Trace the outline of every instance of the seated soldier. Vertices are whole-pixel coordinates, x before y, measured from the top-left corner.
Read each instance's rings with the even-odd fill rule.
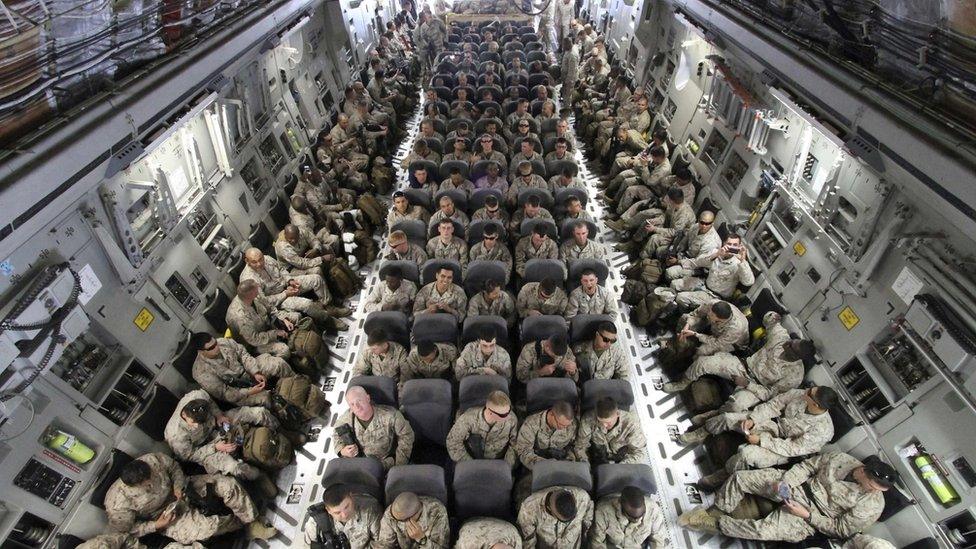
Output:
[[[246,527],[247,539],[269,539],[277,535],[277,530],[261,521],[255,504],[236,480],[224,475],[209,474],[186,477],[176,461],[163,453],[148,453],[130,462],[121,469],[119,477],[111,485],[105,495],[104,506],[111,531],[131,534],[136,537],[157,533],[183,544],[194,544]],[[221,509],[211,509],[211,498],[219,500]]]
[[[191,335],[190,346],[198,351],[192,367],[192,378],[213,397],[237,406],[262,406],[274,410],[272,399],[275,380],[295,376],[294,372],[285,360],[268,354],[262,354],[257,357],[250,355],[244,347],[231,339],[214,337],[207,332],[198,332]]]
[[[589,229],[585,222],[578,221],[573,224],[573,236],[560,246],[560,257],[566,261],[568,266],[573,259],[594,259],[605,260],[607,256],[606,247],[601,243],[593,241],[589,237]]]
[[[668,544],[665,519],[658,503],[636,486],[625,486],[619,494],[606,495],[598,501],[595,508],[593,524],[589,532],[589,549],[613,549],[653,547],[655,549],[666,548]]]
[[[510,220],[510,216],[506,209],[501,207],[498,197],[491,195],[485,197],[484,206],[475,211],[472,216],[472,221],[485,220],[493,220],[499,222],[504,227],[508,226]]]
[[[501,241],[500,228],[497,224],[492,223],[485,225],[483,233],[483,240],[470,247],[469,256],[470,261],[486,260],[487,261],[499,261],[503,263],[506,269],[506,277],[505,282],[507,283],[510,277],[513,264],[512,256],[506,244]]]
[[[466,315],[467,303],[467,297],[463,289],[453,282],[454,271],[449,267],[444,266],[436,271],[435,281],[426,285],[419,291],[415,300],[413,310],[414,314],[431,313],[448,313],[454,315],[459,324],[463,321]]]
[[[652,147],[647,155],[639,156],[638,165],[635,170],[634,177],[625,176],[631,170],[626,170],[617,177],[623,179],[616,189],[616,193],[613,199],[608,199],[608,203],[613,206],[618,214],[622,214],[630,208],[635,202],[647,199],[653,196],[661,196],[665,193],[664,181],[671,171],[671,167],[666,155],[666,151],[661,147]],[[607,196],[613,191],[614,183],[609,186]]]
[[[290,223],[298,227],[314,234],[315,228],[318,223],[313,213],[310,209],[304,196],[296,195],[291,196],[289,208],[289,219]]]
[[[577,422],[573,405],[565,401],[558,401],[549,408],[526,417],[521,426],[516,441],[516,452],[522,465],[531,471],[539,461],[550,459],[575,461],[575,442],[577,431]]]
[[[410,188],[419,189],[427,189],[429,193],[434,182],[429,180],[429,175],[430,175],[425,166],[421,165],[410,168],[411,177],[410,182]]]
[[[645,256],[656,256],[660,250],[662,254],[678,233],[686,234],[696,225],[696,215],[680,188],[672,187],[666,193],[660,204],[663,208],[658,208],[656,198],[638,202],[617,221],[607,221],[606,225],[619,233],[630,234],[630,240],[614,248],[633,255],[642,249],[641,243],[652,237],[657,241],[646,251]]]
[[[555,147],[553,151],[545,155],[545,161],[547,165],[552,162],[561,161],[570,161],[575,163],[573,155],[569,150],[570,148],[570,144],[568,140],[562,137],[560,137],[555,140]]]
[[[467,215],[462,211],[457,209],[453,199],[448,195],[442,195],[438,201],[439,209],[433,213],[428,224],[428,229],[432,229],[439,224],[443,219],[448,219],[453,221],[466,228],[470,221]]]
[[[364,310],[368,313],[383,311],[398,311],[410,316],[413,309],[413,303],[417,293],[417,288],[415,282],[408,280],[403,280],[401,268],[393,266],[387,269],[384,280],[376,285],[368,296],[364,305]]]
[[[288,265],[293,274],[322,274],[323,270],[328,268],[332,262],[336,260],[336,246],[339,241],[339,236],[331,235],[326,228],[316,234],[306,229],[302,230],[297,225],[287,224],[279,235],[274,244],[275,253],[279,260]]]
[[[430,259],[447,259],[456,261],[461,265],[462,270],[466,267],[468,260],[468,246],[464,240],[454,235],[455,228],[453,220],[444,218],[440,220],[437,226],[438,235],[430,239],[426,246],[426,250],[427,254]]]
[[[500,375],[510,379],[512,374],[511,360],[508,351],[497,345],[495,330],[489,326],[483,326],[478,332],[476,340],[469,343],[465,346],[457,360],[455,367],[455,375],[458,380],[470,375]]]
[[[312,305],[317,302],[300,296],[313,291],[328,316],[341,317],[351,316],[352,312],[344,307],[332,305],[332,298],[322,276],[318,274],[305,274],[293,275],[283,268],[277,260],[265,256],[258,248],[249,248],[245,253],[246,265],[240,276],[240,281],[253,280],[259,284],[262,295],[266,296],[272,305],[286,311],[304,313],[310,316],[317,313],[317,308]],[[313,312],[308,311],[315,308]]]
[[[381,521],[379,538],[375,547],[413,549],[448,547],[450,540],[450,529],[448,513],[443,503],[432,497],[418,495],[412,492],[403,492],[397,496],[384,513]]]
[[[456,462],[475,459],[505,459],[513,468],[516,464],[515,446],[518,432],[518,419],[512,411],[510,398],[505,392],[497,390],[489,394],[485,406],[471,408],[459,414],[447,437],[447,448],[452,460]]]
[[[526,383],[533,379],[541,377],[567,377],[579,382],[579,374],[575,357],[567,342],[566,336],[562,334],[555,334],[546,339],[527,343],[523,346],[516,365],[516,375],[519,381]]]
[[[255,482],[263,494],[270,498],[278,494],[276,485],[261,468],[269,465],[257,462],[250,456],[252,462],[247,462],[241,450],[247,434],[262,427],[275,432],[280,423],[268,409],[253,406],[234,408],[224,413],[202,388],[188,392],[180,401],[164,429],[164,437],[178,459],[199,464],[210,474],[225,474]],[[302,437],[293,435],[297,443]]]
[[[407,350],[400,344],[391,340],[385,330],[380,328],[367,335],[366,346],[358,356],[356,364],[353,369],[353,376],[369,375],[390,377],[401,386],[400,370],[407,357]]]
[[[432,162],[439,166],[441,162],[441,155],[429,147],[427,142],[424,138],[419,138],[415,141],[413,149],[402,161],[400,165],[409,167],[415,162],[423,160]]]
[[[515,268],[517,273],[520,277],[524,277],[526,263],[532,259],[557,259],[559,255],[558,245],[550,238],[546,228],[540,224],[534,227],[531,234],[521,237],[516,246],[515,251]]]
[[[578,196],[572,195],[565,199],[564,204],[564,210],[560,216],[559,222],[561,223],[567,220],[595,222],[595,219],[584,209],[583,204]]]
[[[578,315],[593,314],[608,315],[615,319],[618,312],[616,298],[608,288],[599,284],[597,273],[591,269],[584,269],[581,274],[580,280],[582,284],[570,293],[565,317],[568,321]]]
[[[468,316],[498,316],[504,319],[510,331],[515,326],[516,314],[515,300],[507,290],[503,290],[497,280],[487,279],[484,284],[483,289],[470,299],[468,306]]]
[[[458,190],[463,192],[468,196],[475,190],[474,183],[463,175],[457,166],[452,166],[449,173],[449,177],[441,182],[437,191],[449,190]],[[456,147],[458,142],[463,143],[463,139],[455,142]],[[445,161],[449,160],[447,157]]]
[[[361,386],[353,386],[346,391],[345,400],[350,408],[338,420],[334,429],[338,454],[343,457],[355,457],[366,456],[373,457],[381,462],[385,470],[396,465],[404,465],[408,463],[413,447],[415,436],[409,423],[399,410],[390,406],[372,404],[371,399],[367,392]]]
[[[387,217],[387,226],[393,228],[398,222],[415,219],[426,222],[429,216],[428,212],[420,205],[411,205],[408,196],[402,191],[397,191],[393,193],[393,205]]]
[[[548,191],[548,185],[542,177],[534,173],[532,163],[526,160],[523,160],[513,167],[513,178],[507,192],[507,200],[510,205],[515,206],[518,202],[519,194],[526,190],[534,189]]]
[[[719,488],[735,471],[750,468],[765,468],[788,463],[790,459],[818,453],[833,437],[833,424],[829,411],[839,406],[838,397],[830,387],[820,386],[807,389],[796,389],[783,393],[747,412],[722,414],[707,420],[705,427],[679,437],[679,443],[692,444],[704,441],[711,432],[738,431],[746,436],[746,443],[740,446],[737,453],[727,460],[724,467],[701,479],[698,484],[700,489],[707,492]]]
[[[453,379],[454,369],[458,356],[458,349],[452,343],[437,343],[427,340],[422,340],[417,342],[410,351],[406,360],[401,367],[400,376],[401,385],[412,379]]]
[[[489,158],[492,161],[487,164],[486,173],[474,181],[474,186],[475,190],[486,189],[494,189],[507,194],[508,186],[508,181],[501,172],[500,166],[504,163],[504,157],[495,150],[494,154],[498,155],[501,159]],[[474,157],[472,160],[476,162],[481,159]]]
[[[456,549],[479,549],[483,548],[494,549],[523,549],[521,534],[515,526],[508,522],[496,518],[484,517],[468,519],[460,528],[457,541],[455,545]]]
[[[400,260],[411,261],[417,264],[419,269],[428,260],[428,256],[425,250],[420,246],[409,241],[405,233],[399,229],[391,232],[387,240],[389,245],[390,250],[382,259],[393,261]]]
[[[711,509],[697,507],[680,516],[677,524],[687,529],[745,539],[798,543],[818,533],[830,538],[845,538],[867,529],[879,518],[884,508],[883,492],[892,488],[898,477],[897,471],[874,455],[862,461],[840,451],[814,455],[785,471],[775,468],[736,471],[719,492]],[[747,493],[782,502],[781,506],[762,519],[740,519],[729,516]]]
[[[472,153],[468,150],[469,139],[462,136],[454,136],[453,151],[444,155],[442,162],[453,161],[460,161],[470,164],[472,159]],[[450,179],[453,183],[455,168],[451,168]],[[445,188],[443,183],[441,189]],[[459,170],[457,175],[461,175]],[[463,181],[469,182],[467,179]],[[473,189],[473,182],[471,186]],[[456,186],[453,188],[460,188]]]
[[[714,226],[714,213],[704,210],[700,215],[697,229],[691,228],[687,231],[682,240],[676,243],[674,247],[675,255],[664,258],[666,267],[665,278],[670,281],[687,276],[693,276],[697,272],[689,265],[683,265],[681,261],[709,255],[719,248],[723,244]],[[653,239],[649,239],[642,256],[649,251]],[[664,255],[664,248],[659,255]]]
[[[591,526],[593,519],[593,504],[587,492],[575,486],[547,488],[534,493],[523,502],[518,512],[518,524],[521,531],[525,547],[548,547],[564,549],[578,549],[583,547],[584,537]]]
[[[309,516],[303,529],[304,536],[302,549],[312,549],[318,547],[328,547],[328,543],[336,534],[344,537],[350,549],[370,549],[379,537],[380,522],[383,511],[380,505],[373,496],[354,492],[350,486],[340,483],[327,487],[323,495],[322,503],[309,507]]]
[[[724,301],[716,301],[710,304],[704,304],[688,315],[677,337],[678,345],[693,345],[697,340],[696,357],[709,356],[720,352],[731,353],[749,342],[748,321],[743,313],[736,307]]]
[[[527,139],[522,141],[519,147],[519,152],[514,155],[509,165],[509,180],[512,181],[521,174],[517,169],[522,162],[530,162],[530,168],[533,161],[543,162],[542,156],[533,147],[533,142]]]
[[[588,461],[595,465],[610,463],[648,463],[648,456],[646,450],[647,443],[637,416],[632,412],[619,409],[617,404],[611,397],[605,397],[598,400],[594,409],[584,413],[580,421],[576,442],[575,451],[578,461]]]
[[[551,176],[548,182],[548,188],[554,197],[557,191],[568,188],[586,189],[585,185],[582,180],[575,176],[572,167],[565,166],[558,174]]]
[[[291,352],[288,343],[289,334],[295,330],[302,314],[295,312],[280,311],[272,305],[267,298],[260,293],[260,285],[254,280],[243,280],[238,286],[237,292],[227,310],[225,317],[228,327],[237,338],[247,344],[258,353],[267,354],[284,359],[289,358]],[[324,321],[330,319],[317,303],[313,303],[308,310],[320,315]],[[334,319],[337,324],[342,320]]]
[[[541,206],[541,200],[539,196],[533,195],[527,197],[522,207],[516,210],[512,217],[508,228],[510,234],[515,235],[521,234],[521,226],[524,221],[536,219],[554,221],[551,213],[546,209]]]
[[[564,291],[553,279],[547,278],[541,281],[524,284],[517,297],[516,308],[520,319],[540,315],[552,315],[563,316],[568,306],[568,300]]]
[[[575,355],[580,366],[589,370],[591,379],[620,379],[627,380],[629,376],[629,363],[621,345],[617,344],[618,338],[616,325],[610,321],[603,321],[598,324],[592,340],[579,343],[573,349]]]
[[[707,276],[703,279],[698,276],[686,276],[671,280],[671,287],[677,292],[676,301],[681,309],[688,310],[715,299],[730,299],[740,285],[748,287],[755,282],[754,274],[747,258],[747,249],[742,244],[741,236],[730,233],[722,247],[710,254],[692,259],[685,259],[680,262],[682,267],[689,270],[706,268]]]

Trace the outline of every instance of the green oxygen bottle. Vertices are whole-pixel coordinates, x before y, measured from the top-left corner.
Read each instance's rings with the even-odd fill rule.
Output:
[[[81,442],[74,436],[57,429],[51,429],[46,434],[44,443],[48,447],[56,451],[77,464],[84,464],[90,461],[94,456],[96,452]]]
[[[921,477],[926,483],[932,493],[943,506],[948,508],[960,501],[959,495],[943,474],[936,466],[931,456],[921,452],[913,461]]]

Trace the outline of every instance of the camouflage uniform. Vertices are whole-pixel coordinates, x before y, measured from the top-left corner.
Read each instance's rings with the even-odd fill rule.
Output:
[[[755,281],[754,274],[748,262],[740,260],[738,256],[732,256],[726,259],[719,258],[709,259],[709,256],[699,258],[683,261],[683,266],[686,262],[693,268],[708,268],[708,274],[704,281],[700,278],[693,276],[672,280],[671,287],[677,291],[676,301],[681,308],[686,309],[696,307],[705,302],[714,300],[716,296],[722,299],[730,299],[740,285],[751,286]]]
[[[287,359],[290,355],[289,343],[278,340],[277,329],[272,324],[272,318],[288,320],[296,324],[301,318],[300,313],[280,311],[270,303],[268,298],[259,294],[254,300],[250,306],[246,305],[240,297],[235,296],[228,307],[225,317],[228,326],[234,335],[261,354],[267,353],[280,358]]]
[[[223,414],[203,388],[188,392],[180,401],[164,429],[164,437],[178,459],[200,464],[210,474],[225,474],[250,480],[256,479],[261,473],[258,468],[245,462],[233,454],[222,452],[216,449],[216,444],[222,441],[222,433],[216,424],[216,418],[220,415],[224,415],[236,425],[262,426],[275,429],[279,426],[278,421],[268,409],[252,406],[234,408]],[[206,399],[210,405],[210,413],[207,420],[193,427],[189,426],[181,417],[181,411],[189,402],[196,399]]]
[[[610,495],[604,497],[597,502],[589,538],[590,549],[628,549],[642,547],[645,540],[651,539],[654,549],[658,549],[669,546],[665,530],[665,520],[660,506],[650,497],[645,496],[644,501],[645,514],[638,520],[633,521],[622,510],[619,495]]]
[[[565,314],[568,304],[568,300],[564,290],[557,285],[555,290],[551,296],[544,301],[539,296],[539,282],[525,283],[517,296],[516,309],[520,318],[527,318],[529,311],[535,310],[544,315],[555,315],[562,316]]]
[[[233,514],[225,516],[208,516],[195,509],[188,508],[185,499],[177,505],[176,519],[159,533],[180,543],[189,544],[239,529],[242,525],[255,521],[258,515],[257,509],[241,485],[235,479],[221,475],[197,475],[186,478],[176,461],[162,453],[149,453],[137,459],[150,465],[150,478],[147,485],[129,486],[118,479],[108,489],[104,501],[110,529],[122,533],[128,532],[138,537],[157,532],[154,521],[175,499],[174,490],[193,490],[201,494],[208,484],[213,484],[216,493]]]
[[[654,233],[647,238],[648,241],[654,240],[653,244],[645,244],[647,248],[646,253],[652,255],[659,255],[664,253],[678,231],[693,231],[697,222],[697,217],[693,208],[685,201],[676,206],[669,201],[664,200],[664,210],[654,207],[644,209],[644,205],[655,201],[651,200],[635,203],[623,216],[625,227],[630,230],[641,230],[647,220],[657,227]],[[644,238],[646,233],[642,233],[639,238]]]
[[[417,521],[426,535],[420,542],[415,541],[408,536],[406,528],[406,522],[400,522],[393,518],[391,505],[384,513],[381,520],[380,533],[376,546],[382,548],[421,549],[447,549],[450,545],[450,531],[448,515],[446,508],[440,501],[432,497],[418,495],[422,508]]]
[[[490,213],[486,207],[481,207],[472,214],[471,221],[488,220],[494,220],[501,224],[504,227],[508,227],[510,220],[510,215],[505,208],[499,207],[494,213]]]
[[[466,227],[471,223],[466,213],[456,208],[453,214],[449,216],[441,210],[439,209],[432,214],[428,224],[428,229],[432,229],[436,227],[442,219],[450,219],[464,227]]]
[[[306,253],[313,250],[321,254],[333,252],[332,247],[338,240],[337,236],[331,235],[325,228],[316,235],[303,228],[299,228],[299,236],[297,242],[293,244],[287,241],[282,232],[274,243],[274,248],[277,258],[291,266],[295,273],[310,274],[320,274],[324,261],[322,257],[309,258],[305,257]]]
[[[585,534],[590,529],[593,519],[593,504],[587,492],[574,486],[548,488],[534,493],[523,502],[518,512],[518,524],[522,534],[525,549],[578,549],[582,547]],[[565,490],[570,491],[576,501],[577,513],[575,518],[567,523],[563,523],[550,514],[546,507],[546,498],[548,493],[556,490]]]
[[[515,176],[507,191],[507,198],[511,203],[515,204],[521,192],[526,190],[533,189],[547,191],[548,187],[547,183],[543,177],[533,173],[527,183],[520,174]],[[513,160],[515,166],[514,171],[517,166],[519,161]],[[543,159],[536,153],[535,158],[539,160]]]
[[[686,232],[683,240],[679,243],[678,247],[687,258],[697,258],[710,255],[722,246],[722,241],[713,225],[707,232],[701,233],[693,228]],[[671,280],[688,276],[693,276],[695,272],[691,265],[686,263],[687,259],[676,265],[666,268],[666,279]]]
[[[436,282],[431,282],[423,287],[418,293],[414,303],[414,308],[413,310],[415,314],[422,313],[433,303],[444,303],[455,310],[455,316],[460,324],[466,316],[467,302],[467,298],[463,288],[454,283],[443,295],[436,288]]]
[[[521,534],[515,526],[505,521],[494,518],[481,517],[468,520],[461,526],[457,541],[454,549],[491,549],[497,544],[504,544],[516,549],[523,549]]]
[[[147,549],[147,546],[139,542],[138,538],[129,534],[103,534],[89,540],[77,546],[76,549]],[[178,547],[182,547],[182,545],[169,544]],[[198,546],[202,549],[204,546]],[[168,545],[166,549],[170,549]]]
[[[371,496],[363,494],[351,494],[356,508],[356,514],[344,523],[332,518],[333,527],[336,532],[345,534],[352,549],[369,549],[379,537],[380,521],[383,511],[376,499]],[[309,517],[306,521],[303,531],[303,544],[300,549],[309,549],[312,543],[319,542],[319,533],[318,526],[315,520]],[[328,512],[323,508],[320,512]]]
[[[511,294],[507,291],[501,291],[499,297],[489,304],[481,291],[469,300],[467,316],[497,316],[502,317],[510,328],[514,327],[516,316],[516,308],[515,301]]]
[[[560,256],[557,244],[551,239],[547,239],[542,246],[537,249],[533,246],[531,239],[533,235],[526,235],[519,240],[515,248],[515,268],[517,273],[520,277],[525,275],[525,266],[528,261],[532,259],[556,259]]]
[[[388,214],[387,221],[387,226],[392,228],[398,223],[402,221],[413,220],[427,221],[428,215],[422,206],[418,205],[408,206],[407,211],[402,213],[395,208],[391,208]]]
[[[409,280],[401,280],[400,286],[395,290],[391,290],[385,281],[381,280],[373,289],[365,302],[364,309],[367,313],[389,310],[401,311],[408,315],[411,314],[413,302],[417,294],[417,288],[415,283]]]
[[[337,421],[336,426],[343,425],[349,425],[353,427],[356,439],[362,449],[360,456],[364,455],[374,457],[382,462],[384,469],[388,469],[395,465],[403,465],[408,463],[412,450],[415,436],[411,426],[401,412],[392,407],[383,405],[374,405],[374,415],[366,426],[348,410]],[[340,446],[336,451],[342,450]]]
[[[523,347],[518,358],[516,368],[516,375],[519,381],[525,383],[538,377],[536,371],[541,365],[541,356],[543,352],[541,348],[542,341],[526,343]],[[557,369],[554,376],[559,376],[561,367],[568,362],[576,362],[576,358],[571,349],[567,349],[566,354],[556,358],[554,363]],[[567,372],[563,372],[562,377],[568,377],[576,381],[580,378],[578,369],[575,374],[571,375]]]
[[[516,441],[516,451],[522,465],[531,470],[537,462],[552,458],[541,455],[554,450],[564,452],[564,460],[575,460],[575,443],[579,421],[575,419],[573,423],[566,429],[551,429],[546,421],[548,410],[543,410],[527,417],[520,427]]]
[[[565,315],[567,320],[571,319],[578,315],[591,314],[597,314],[608,315],[614,319],[617,317],[618,309],[615,296],[611,294],[610,290],[604,286],[598,285],[595,292],[592,296],[586,293],[581,285],[571,292],[568,301],[568,306]]]
[[[719,528],[727,536],[748,539],[791,542],[797,543],[818,532],[832,538],[845,538],[867,529],[879,518],[884,508],[883,492],[865,492],[856,481],[846,480],[853,470],[864,464],[846,453],[830,452],[811,457],[783,472],[774,468],[735,472],[716,494],[715,507],[726,513],[731,513],[748,493],[775,500],[779,498],[770,492],[771,483],[783,481],[791,487],[791,499],[810,510],[812,516],[806,520],[791,514],[783,506],[761,519],[739,519],[723,515],[719,520]]]
[[[578,259],[591,259],[606,260],[607,254],[606,247],[601,243],[589,239],[585,245],[581,247],[576,243],[574,239],[569,239],[560,246],[560,257],[566,261],[567,265],[573,260]]]
[[[665,189],[662,182],[671,171],[671,165],[666,157],[661,163],[645,165],[641,164],[635,169],[637,177],[632,180],[625,176],[618,192],[619,202],[617,206],[617,211],[622,214],[636,201],[647,199],[653,196],[663,194]],[[618,178],[630,171],[625,170]]]
[[[731,306],[732,315],[729,319],[723,320],[710,324],[710,335],[700,333],[697,337],[699,345],[696,351],[696,357],[708,356],[720,352],[730,353],[740,346],[747,344],[749,340],[748,320],[742,312],[735,305]],[[712,304],[703,304],[688,316],[692,327],[708,323],[707,317]]]
[[[507,283],[511,275],[513,260],[507,246],[498,240],[492,249],[485,248],[484,242],[479,242],[470,247],[469,256],[470,261],[476,261],[480,260],[489,261],[499,261],[504,264],[506,271],[506,278],[505,282]]]
[[[221,354],[215,358],[209,358],[198,353],[192,367],[192,378],[213,397],[238,406],[269,406],[271,402],[271,392],[267,389],[251,395],[249,389],[232,386],[230,382],[236,379],[248,380],[254,385],[253,375],[262,374],[269,378],[281,378],[295,376],[294,372],[285,360],[265,354],[254,357],[249,354],[245,347],[230,339],[221,338],[216,339]]]
[[[458,356],[458,352],[455,346],[449,343],[436,343],[437,355],[432,362],[428,363],[420,357],[416,345],[411,349],[406,360],[401,366],[400,375],[401,385],[412,379],[428,379],[432,378],[449,379],[453,377],[454,369]]]
[[[493,354],[487,357],[481,352],[478,341],[472,341],[465,346],[456,362],[455,369],[455,375],[458,380],[470,375],[484,375],[482,368],[490,368],[498,375],[511,379],[512,370],[510,357],[507,351],[500,346],[496,345]]]
[[[292,206],[289,206],[289,222],[299,228],[304,229],[310,232],[314,232],[316,224],[316,221],[314,217],[311,213],[301,212],[297,210]]]
[[[411,261],[416,263],[420,268],[428,260],[428,256],[425,250],[418,245],[411,242],[409,242],[407,251],[402,255],[391,249],[384,255],[383,259],[390,261],[401,260]]]
[[[578,177],[573,177],[571,181],[568,185],[563,185],[560,180],[562,174],[558,174],[549,178],[547,187],[554,197],[558,190],[569,188],[580,189],[585,189],[586,187],[582,180]]]
[[[886,540],[879,538],[863,534],[858,534],[843,544],[841,549],[896,549],[894,545]]]
[[[646,450],[647,443],[636,414],[620,409],[617,424],[608,431],[601,425],[593,409],[583,415],[580,421],[576,442],[575,453],[579,461],[592,461],[596,464],[607,463],[648,463]]]
[[[387,353],[381,355],[373,353],[367,346],[362,347],[353,370],[353,376],[370,375],[388,377],[399,383],[400,377],[400,369],[407,359],[407,352],[401,344],[389,340]]]
[[[300,294],[312,291],[323,304],[327,304],[332,300],[323,278],[319,275],[291,275],[272,257],[264,256],[265,267],[262,272],[256,271],[249,266],[245,266],[240,277],[240,281],[249,280],[254,280],[258,282],[262,292],[273,305],[287,311],[305,312],[312,303],[310,299],[297,296],[289,297],[285,293],[289,280],[294,280],[300,285]]]
[[[593,349],[592,341],[585,341],[574,346],[574,353],[581,365],[585,363],[589,365],[592,379],[620,379],[627,380],[629,376],[629,362],[620,344],[614,343],[604,350],[599,352]]]
[[[447,259],[456,261],[461,265],[462,270],[466,268],[468,260],[468,247],[464,240],[454,235],[446,244],[438,235],[429,240],[426,246],[426,250],[427,254],[430,259]]]
[[[510,414],[504,419],[493,424],[489,424],[484,418],[484,407],[475,407],[465,411],[458,416],[447,437],[446,445],[452,461],[457,462],[474,459],[505,459],[513,468],[516,463],[515,445],[518,432],[518,420],[515,414]],[[471,435],[476,435],[482,438],[484,452],[483,456],[472,456],[465,444]]]

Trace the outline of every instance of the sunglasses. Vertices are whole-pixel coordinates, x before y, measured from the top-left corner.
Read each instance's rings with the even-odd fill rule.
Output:
[[[217,348],[218,344],[215,339],[210,345],[206,346],[203,350],[208,352],[213,350]]]
[[[712,225],[713,223],[714,222],[699,221],[698,223],[701,225],[708,226]]]
[[[609,343],[613,343],[617,342],[618,338],[609,338],[603,335],[598,333],[601,339]]]
[[[491,409],[492,408],[487,408],[491,413],[501,418],[505,418],[509,416],[511,412],[511,411],[504,413],[504,414]]]
[[[497,236],[484,236],[483,239],[486,240],[496,240],[497,238]]]

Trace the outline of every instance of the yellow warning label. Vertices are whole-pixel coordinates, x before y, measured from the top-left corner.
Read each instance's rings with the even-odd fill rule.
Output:
[[[846,306],[839,314],[838,317],[846,329],[850,331],[857,325],[859,324],[860,320],[858,316],[850,306]]]
[[[145,332],[154,320],[154,316],[147,308],[142,308],[133,321],[134,323],[141,331]]]
[[[794,243],[793,248],[794,251],[797,256],[802,256],[806,253],[806,249],[802,242],[798,241]]]

